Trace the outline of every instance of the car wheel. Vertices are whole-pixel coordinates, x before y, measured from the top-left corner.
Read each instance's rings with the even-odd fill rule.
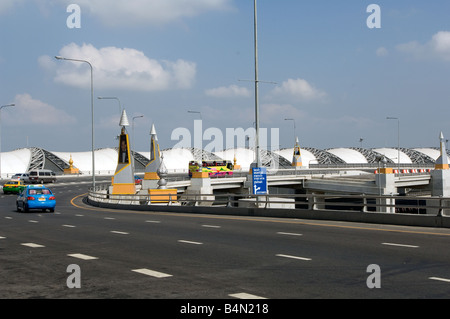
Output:
[[[50,212],[52,213],[56,210],[53,208],[49,209]]]
[[[18,203],[16,203],[16,208],[17,212],[20,212],[21,210]]]
[[[27,204],[25,204],[23,208],[24,212],[27,212],[25,213],[29,212],[29,209]]]

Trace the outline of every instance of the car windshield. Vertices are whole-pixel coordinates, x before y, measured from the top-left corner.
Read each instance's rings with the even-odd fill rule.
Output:
[[[50,190],[48,189],[30,189],[29,192],[30,195],[42,195],[40,194],[46,195],[51,194]]]

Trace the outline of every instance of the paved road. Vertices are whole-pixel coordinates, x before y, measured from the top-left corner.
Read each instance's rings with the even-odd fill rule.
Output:
[[[56,213],[33,212],[28,214],[15,212],[15,195],[0,195],[0,298],[108,298],[227,299],[257,297],[273,299],[322,298],[450,298],[450,230],[286,219],[121,211],[94,208],[84,204],[82,198],[89,184],[59,183],[51,186],[57,197]],[[69,288],[68,285],[80,283],[81,288]],[[69,264],[80,268],[68,270]]]

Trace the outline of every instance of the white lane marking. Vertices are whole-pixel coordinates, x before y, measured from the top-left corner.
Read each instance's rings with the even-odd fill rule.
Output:
[[[144,222],[149,223],[162,223],[160,221],[152,220],[147,220]]]
[[[32,248],[41,248],[46,246],[44,246],[39,244],[31,243],[22,243],[21,245]]]
[[[111,233],[124,235],[128,235],[129,233],[128,232],[116,231],[111,231]]]
[[[158,272],[153,270],[142,268],[144,269],[135,269],[131,271],[135,272],[140,273],[145,275],[157,278],[161,278],[172,277],[172,275],[163,273],[162,272]]]
[[[277,234],[281,235],[296,236],[303,236],[303,234],[295,233],[281,232],[277,232]]]
[[[241,299],[267,299],[267,298],[254,295],[246,293],[237,293],[235,294],[229,294],[229,296],[234,298]]]
[[[28,220],[28,222],[33,223],[38,223],[38,221],[32,220]]]
[[[115,218],[109,217],[104,217],[105,220],[115,220]]]
[[[69,225],[65,224],[66,225],[62,225],[62,227],[73,228],[77,227],[73,225]]]
[[[382,245],[395,246],[399,247],[412,248],[419,248],[419,246],[411,245],[400,244],[392,243],[382,243]]]
[[[75,214],[75,216],[79,217],[83,217],[85,215],[79,214]]]
[[[309,258],[301,257],[297,256],[287,255],[282,254],[278,254],[275,256],[286,258],[301,260],[307,261],[311,261],[313,259]]]
[[[0,236],[0,239],[6,239],[6,237],[4,237]]]
[[[12,217],[8,216],[6,216],[5,219],[10,219],[11,221]]]
[[[183,240],[178,240],[178,242],[182,243],[191,244],[197,245],[201,245],[204,243],[191,241]]]
[[[92,260],[97,259],[99,258],[87,255],[77,253],[75,254],[68,254],[68,256],[80,259],[87,260]]]
[[[429,277],[430,280],[434,280],[446,282],[450,283],[450,279],[441,278],[437,277]]]
[[[213,225],[202,225],[202,227],[209,228],[214,228],[218,229],[222,227],[221,226]]]

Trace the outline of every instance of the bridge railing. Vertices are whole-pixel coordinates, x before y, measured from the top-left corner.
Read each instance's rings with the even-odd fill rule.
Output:
[[[194,206],[213,207],[240,208],[273,209],[321,211],[336,211],[380,213],[444,216],[450,216],[450,198],[443,197],[393,196],[356,195],[297,194],[285,194],[251,195],[227,193],[215,194],[192,194],[182,193],[174,195],[168,194],[164,196],[147,194],[139,195],[121,195],[109,194],[107,188],[99,185],[95,190],[90,190],[88,194],[88,201],[96,203],[104,203],[116,205],[147,206],[155,205],[162,206]]]

